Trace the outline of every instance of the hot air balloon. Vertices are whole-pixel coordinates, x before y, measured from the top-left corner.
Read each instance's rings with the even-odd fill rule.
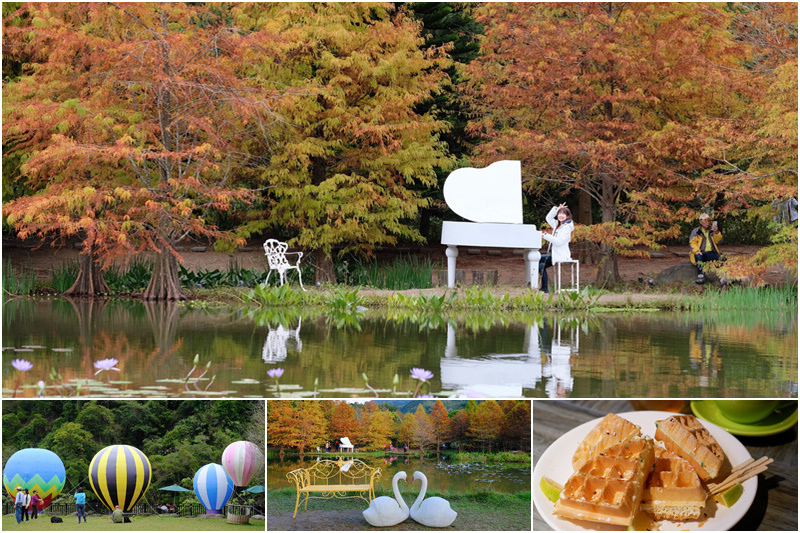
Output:
[[[221,465],[214,463],[210,463],[200,468],[196,473],[193,479],[193,485],[195,493],[205,508],[208,514],[221,514],[221,511],[231,496],[234,488],[233,482]]]
[[[51,504],[64,487],[66,479],[66,471],[63,463],[57,455],[49,450],[37,448],[28,448],[17,451],[8,459],[3,472],[3,484],[13,500],[17,493],[16,487],[27,488],[32,495],[33,489],[37,491],[39,496],[44,502],[44,509]]]
[[[259,448],[254,444],[248,441],[236,441],[226,447],[222,455],[222,465],[227,473],[231,478],[235,486],[246,486],[253,475],[263,468],[264,458]]]
[[[94,456],[89,467],[89,479],[92,490],[108,509],[112,510],[118,505],[124,512],[131,511],[148,489],[151,479],[151,466],[146,456],[137,448],[127,445],[113,445],[103,449]]]

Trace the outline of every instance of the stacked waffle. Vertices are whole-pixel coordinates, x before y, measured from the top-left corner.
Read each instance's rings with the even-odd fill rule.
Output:
[[[655,461],[653,441],[648,437],[641,437],[639,427],[613,414],[608,414],[579,446],[573,459],[573,465],[580,465],[568,480],[554,508],[554,513],[561,518],[592,521],[625,526],[630,524],[639,509],[645,481]]]
[[[564,519],[583,520],[629,527],[640,508],[657,520],[699,520],[708,495],[701,482],[716,478],[720,473],[725,456],[718,444],[694,416],[673,416],[657,422],[656,439],[663,441],[655,444],[650,437],[641,436],[641,427],[610,413],[596,426],[578,446],[572,461],[574,471],[566,483],[554,508],[554,514]]]

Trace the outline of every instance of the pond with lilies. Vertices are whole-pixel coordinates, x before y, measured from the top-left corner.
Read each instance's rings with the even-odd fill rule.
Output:
[[[405,471],[410,478],[416,470],[424,473],[428,479],[430,488],[446,494],[463,494],[479,492],[496,492],[512,494],[531,490],[531,472],[529,463],[461,463],[454,460],[447,455],[441,455],[438,460],[432,457],[421,460],[416,456],[402,455],[387,455],[381,458],[359,456],[360,460],[366,462],[369,466],[381,468],[381,477],[375,492],[390,492],[392,478],[398,471]],[[297,455],[291,456],[269,458],[267,468],[267,485],[271,490],[294,487],[285,475],[293,469],[311,467],[317,458],[338,458],[338,454],[331,453],[319,456],[306,455],[302,462]]]
[[[70,301],[59,299],[12,299],[3,304],[3,397],[63,396],[122,397],[403,397],[427,395],[446,397],[778,397],[796,397],[798,389],[797,358],[798,348],[797,315],[754,311],[684,312],[464,312],[446,315],[409,310],[363,310],[346,314],[320,308],[257,307],[217,307],[120,299]]]

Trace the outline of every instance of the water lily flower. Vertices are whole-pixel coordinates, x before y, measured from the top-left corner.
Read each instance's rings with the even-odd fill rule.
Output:
[[[32,362],[22,359],[14,359],[11,363],[13,367],[17,370],[22,372],[26,372],[30,370],[33,366]]]
[[[267,375],[272,378],[276,379],[276,380],[282,376],[284,372],[284,368],[276,368],[271,370],[267,371]]]
[[[98,369],[95,375],[99,374],[102,371],[107,371],[114,370],[119,372],[121,370],[115,367],[119,361],[114,358],[109,358],[94,362],[94,367]]]
[[[425,382],[433,378],[434,377],[434,373],[428,370],[416,367],[411,369],[410,374],[411,372],[411,378],[419,380]]]

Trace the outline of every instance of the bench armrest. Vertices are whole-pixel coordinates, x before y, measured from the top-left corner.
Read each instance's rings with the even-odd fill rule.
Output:
[[[310,478],[308,469],[300,468],[295,470],[291,471],[286,474],[287,478],[290,482],[294,482],[298,490],[307,486],[310,484]]]

